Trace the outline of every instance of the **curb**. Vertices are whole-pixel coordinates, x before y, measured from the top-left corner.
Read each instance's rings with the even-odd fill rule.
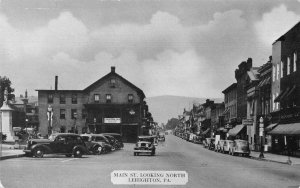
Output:
[[[286,162],[282,162],[268,159],[256,157],[250,156],[250,158],[255,160],[262,161],[273,162],[282,164],[291,165],[293,165]]]
[[[26,155],[24,154],[18,154],[14,155],[2,156],[0,158],[1,162],[3,160],[9,159],[16,158],[24,157]]]

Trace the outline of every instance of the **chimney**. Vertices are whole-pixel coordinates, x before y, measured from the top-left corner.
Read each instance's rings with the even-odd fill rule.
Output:
[[[55,91],[57,91],[58,87],[58,76],[55,76]]]
[[[115,66],[112,66],[111,68],[111,72],[114,73],[115,73]]]

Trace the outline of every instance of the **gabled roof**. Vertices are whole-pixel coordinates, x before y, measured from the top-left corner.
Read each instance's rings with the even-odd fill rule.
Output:
[[[140,94],[144,99],[145,97],[145,95],[143,91],[127,80],[115,72],[115,67],[111,67],[111,72],[106,75],[95,82],[83,90],[83,91],[87,91],[91,89],[100,83],[104,82],[106,79],[112,76],[114,76],[118,78],[138,92],[138,94]]]
[[[232,84],[224,90],[222,92],[223,94],[227,93],[232,90],[236,88],[237,87],[237,83],[234,83]]]

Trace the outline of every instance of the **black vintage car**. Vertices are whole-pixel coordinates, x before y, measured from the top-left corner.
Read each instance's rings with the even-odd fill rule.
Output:
[[[149,154],[153,156],[155,155],[155,151],[156,149],[154,144],[155,142],[156,136],[139,136],[138,138],[138,142],[137,142],[135,147],[134,148],[134,156],[136,156],[142,153],[143,154]]]
[[[81,136],[85,142],[86,145],[89,151],[93,154],[101,154],[106,153],[112,151],[112,146],[109,141],[106,137],[100,134],[82,134]]]
[[[85,143],[79,135],[71,133],[54,133],[47,139],[32,139],[28,141],[25,149],[24,150],[27,156],[32,156],[37,157],[39,158],[44,156],[44,154],[60,154],[68,156],[66,157],[70,157],[73,155],[78,158],[83,156],[81,155],[89,153],[88,152]]]
[[[102,133],[102,135],[106,135],[113,136],[118,142],[120,146],[121,149],[122,147],[123,149],[124,145],[121,134],[115,133]]]

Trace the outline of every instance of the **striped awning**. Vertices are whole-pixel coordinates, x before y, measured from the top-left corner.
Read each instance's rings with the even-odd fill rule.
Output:
[[[277,124],[278,126],[278,123],[276,123],[268,125],[265,129],[265,131],[269,131],[273,129]]]
[[[293,123],[291,124],[280,124],[271,131],[267,133],[269,134],[274,135],[300,135],[300,123]]]
[[[235,136],[246,126],[242,124],[238,125],[237,125],[233,128],[229,130],[228,134],[231,136]]]

